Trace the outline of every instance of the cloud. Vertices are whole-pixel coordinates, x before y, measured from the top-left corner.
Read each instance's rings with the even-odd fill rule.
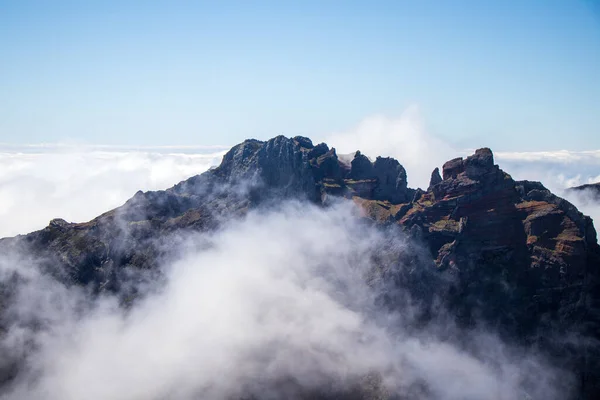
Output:
[[[224,151],[187,154],[181,153],[170,153],[171,149],[165,149],[161,152],[129,151],[102,151],[86,148],[63,146],[51,146],[42,151],[36,146],[35,152],[25,152],[4,148],[4,152],[0,152],[0,237],[24,233],[43,228],[51,219],[59,217],[72,222],[83,222],[122,204],[138,190],[152,190],[165,189],[182,180],[203,172],[220,161]]]
[[[399,117],[390,117],[383,115],[377,115],[366,118],[356,127],[345,132],[337,132],[326,136],[323,141],[336,148],[338,154],[353,153],[357,150],[372,158],[379,156],[387,156],[396,158],[404,167],[407,171],[409,187],[420,187],[424,189],[428,187],[431,173],[435,167],[441,167],[444,162],[461,155],[459,151],[443,140],[428,133],[425,128],[417,105],[407,108]]]
[[[600,203],[587,192],[573,192],[566,189],[588,183],[595,183],[600,182],[600,150],[579,152],[562,150],[555,152],[495,152],[496,162],[516,180],[533,180],[541,182],[554,193],[566,199],[575,205],[579,210],[593,219],[597,228],[600,220]]]
[[[561,150],[559,151],[542,151],[520,152],[500,152],[496,153],[497,157],[507,161],[530,162],[540,162],[565,164],[572,163],[589,163],[595,165],[600,164],[600,150],[582,151],[575,151]]]
[[[570,374],[540,358],[535,351],[504,343],[492,332],[460,330],[446,321],[436,321],[430,327],[415,329],[413,317],[419,310],[410,301],[395,311],[386,310],[377,302],[385,288],[372,279],[375,255],[391,252],[395,262],[403,252],[411,251],[403,237],[359,224],[352,206],[340,204],[322,210],[307,204],[289,203],[276,210],[258,210],[216,234],[187,237],[183,248],[173,250],[178,258],[162,266],[166,281],[144,288],[146,295],[125,311],[111,295],[91,296],[85,288],[66,287],[38,271],[35,260],[22,253],[0,256],[0,288],[11,287],[10,302],[5,307],[9,327],[0,338],[0,376],[11,369],[11,360],[26,359],[9,393],[3,393],[6,399],[149,399],[234,398],[242,393],[256,393],[265,398],[291,398],[300,391],[323,390],[355,391],[356,381],[376,392],[399,392],[410,398],[442,399],[521,398],[567,399]],[[4,148],[0,156],[0,236],[24,233],[45,226],[51,218],[61,217],[71,221],[84,221],[123,203],[138,190],[165,189],[218,163],[223,153],[220,149],[170,149],[87,148],[75,146],[38,146],[34,148]],[[417,108],[411,108],[397,118],[374,116],[366,119],[354,129],[323,138],[341,154],[360,150],[372,157],[381,155],[396,157],[407,169],[410,186],[427,187],[432,169],[453,157],[470,155],[470,151],[458,150],[425,132]],[[496,162],[516,179],[540,180],[557,193],[573,184],[598,178],[597,152],[555,152],[511,153],[495,152]],[[598,206],[575,196],[572,201],[588,214],[597,215]],[[424,256],[420,268],[429,268]]]
[[[337,132],[324,136],[323,141],[336,148],[339,154],[352,153],[358,150],[372,158],[379,155],[395,157],[407,170],[409,187],[427,188],[432,170],[436,167],[441,167],[444,162],[456,157],[465,157],[471,155],[475,149],[457,149],[448,142],[427,132],[422,121],[417,105],[410,107],[398,116],[376,115],[366,118],[354,128],[344,132]],[[540,181],[553,192],[568,199],[587,215],[591,216],[596,221],[600,221],[600,205],[586,194],[565,192],[566,188],[583,184],[600,182],[600,150],[578,151],[555,151],[509,152],[494,151],[495,161],[516,180],[533,180]]]
[[[51,219],[59,217],[72,222],[85,221],[122,204],[138,190],[150,190],[165,189],[182,180],[202,172],[219,163],[226,147],[220,146],[172,146],[131,148],[127,146],[96,146],[67,144],[12,145],[3,144],[0,148],[0,237],[24,233],[43,228]],[[447,142],[428,133],[424,128],[418,107],[412,106],[396,117],[377,115],[366,118],[354,128],[344,132],[331,133],[320,139],[337,149],[339,154],[350,153],[360,149],[363,153],[373,158],[379,155],[396,157],[407,170],[409,186],[427,188],[432,170],[453,157],[472,155],[472,150],[456,149]],[[516,179],[539,180],[556,193],[566,197],[588,215],[600,221],[600,207],[585,195],[564,193],[564,188],[600,181],[600,150],[564,151],[511,152],[494,151],[496,162]]]
[[[600,151],[575,152],[567,151],[557,152],[494,152],[496,162],[516,179],[539,180],[554,191],[561,192],[567,188],[584,184],[600,182]]]
[[[383,232],[360,222],[352,205],[344,202],[325,209],[299,203],[288,203],[275,210],[259,210],[215,234],[187,237],[190,243],[204,243],[178,253],[178,260],[163,266],[167,283],[125,312],[108,296],[94,299],[82,289],[61,286],[44,275],[29,273],[15,288],[16,294],[8,308],[13,322],[1,346],[27,355],[27,368],[22,369],[5,399],[194,399],[220,399],[254,395],[263,399],[296,398],[317,391],[357,392],[356,383],[373,398],[396,393],[414,398],[437,399],[525,398],[566,399],[569,372],[560,371],[537,357],[533,350],[513,348],[489,333],[460,331],[441,321],[426,329],[414,330],[411,305],[392,312],[376,303],[384,287],[368,277],[376,274],[374,260],[386,245],[391,255],[411,250],[404,239],[390,231]],[[35,271],[27,257],[0,262],[0,271],[19,271],[14,260]],[[394,261],[389,268],[406,268]],[[435,332],[444,332],[444,339],[439,338]]]
[[[16,144],[6,143],[0,143],[0,152],[21,153],[34,152],[38,153],[55,152],[89,152],[98,151],[121,152],[137,152],[142,151],[146,152],[163,153],[167,152],[174,153],[202,153],[224,151],[228,150],[231,146],[217,145],[168,145],[156,146],[138,145],[134,146],[130,145],[113,145],[91,144],[61,143]]]

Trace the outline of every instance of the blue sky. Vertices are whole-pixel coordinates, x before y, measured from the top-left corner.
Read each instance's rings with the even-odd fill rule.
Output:
[[[398,115],[408,106],[417,104],[428,132],[463,147],[489,146],[496,150],[580,150],[600,148],[600,4],[597,0],[411,1],[293,1],[260,2],[54,1],[0,0],[0,143],[74,142],[129,145],[197,145],[234,144],[248,137],[268,138],[279,134],[317,136],[348,129],[372,114]]]

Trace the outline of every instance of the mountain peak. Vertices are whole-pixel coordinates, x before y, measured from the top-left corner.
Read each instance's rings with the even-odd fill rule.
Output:
[[[247,140],[231,149],[224,157],[220,166],[214,172],[223,176],[230,182],[253,181],[265,189],[286,196],[302,195],[312,201],[320,202],[329,194],[351,197],[355,195],[366,198],[398,203],[409,200],[414,192],[408,188],[406,171],[398,161],[392,158],[379,157],[373,162],[359,151],[355,153],[349,168],[346,163],[339,160],[335,150],[323,142],[315,146],[309,138],[299,136],[292,138],[278,136],[265,142],[254,140]]]
[[[46,262],[46,268],[69,284],[90,285],[97,290],[123,291],[119,280],[132,270],[153,270],[168,254],[177,232],[214,230],[231,218],[243,218],[250,209],[272,204],[285,198],[300,199],[327,206],[331,197],[345,198],[354,202],[364,217],[379,226],[403,232],[418,247],[422,246],[429,255],[430,265],[420,265],[407,277],[390,277],[390,291],[402,282],[406,289],[423,297],[438,296],[446,313],[453,315],[458,326],[473,326],[479,322],[498,327],[500,334],[525,345],[534,344],[547,333],[567,335],[573,327],[582,328],[581,334],[600,341],[600,295],[600,249],[591,219],[580,213],[575,206],[553,194],[539,182],[515,181],[495,164],[490,148],[477,149],[471,156],[451,160],[433,171],[427,191],[411,189],[407,184],[407,172],[397,159],[377,156],[374,162],[358,150],[349,160],[340,161],[335,149],[324,143],[314,145],[310,138],[278,136],[267,141],[246,140],[229,150],[218,167],[188,179],[165,191],[139,192],[122,206],[85,223],[74,224],[55,219],[43,230],[19,237],[0,241],[0,249],[19,245]],[[574,368],[582,378],[583,391],[600,395],[600,356],[588,359],[591,350],[586,343],[567,350],[542,343],[551,354]],[[425,282],[413,282],[418,277],[429,276]],[[399,294],[389,293],[391,299]]]
[[[491,172],[499,170],[494,164],[493,152],[488,148],[482,148],[476,150],[474,154],[464,159],[462,157],[456,158],[447,162],[443,165],[443,179],[446,180],[451,178],[455,178],[460,174],[466,174],[466,176],[472,179],[480,178]]]

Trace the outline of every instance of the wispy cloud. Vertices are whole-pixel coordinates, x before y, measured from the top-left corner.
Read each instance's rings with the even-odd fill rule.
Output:
[[[322,139],[337,149],[339,153],[353,153],[357,150],[372,158],[379,156],[388,156],[396,158],[407,170],[408,184],[412,187],[428,188],[431,173],[435,167],[440,167],[445,161],[458,156],[460,152],[443,140],[428,133],[424,126],[419,109],[416,105],[410,107],[398,116],[390,117],[383,115],[376,115],[365,119],[354,128],[344,132],[338,132],[328,135]]]

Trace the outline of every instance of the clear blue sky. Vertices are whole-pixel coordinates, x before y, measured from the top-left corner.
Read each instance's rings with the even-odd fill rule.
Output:
[[[449,0],[341,1],[188,1],[54,1],[0,0],[0,142],[21,143],[76,141],[99,144],[153,145],[172,144],[233,144],[248,137],[267,138],[278,134],[310,136],[350,128],[364,117],[377,113],[397,115],[410,104],[419,104],[428,130],[466,148],[485,144],[499,150],[600,149],[600,5],[598,0],[553,0],[453,1]]]

